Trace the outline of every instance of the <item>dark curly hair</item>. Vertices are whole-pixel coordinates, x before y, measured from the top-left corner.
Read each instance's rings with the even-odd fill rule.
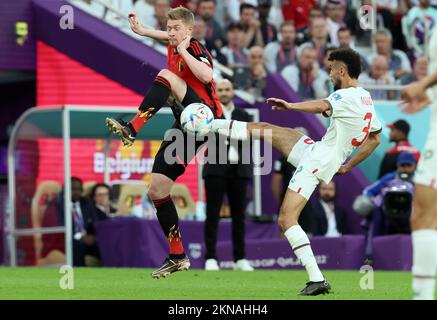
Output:
[[[342,49],[337,49],[331,52],[328,59],[330,61],[338,61],[342,62],[346,65],[349,76],[354,79],[358,79],[361,72],[361,58],[359,54],[355,51],[349,48],[340,48]]]

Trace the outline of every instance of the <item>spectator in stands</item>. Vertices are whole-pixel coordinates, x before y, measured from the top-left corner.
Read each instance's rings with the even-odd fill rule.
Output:
[[[392,36],[389,30],[385,29],[381,29],[376,32],[374,39],[376,48],[376,52],[368,56],[368,63],[371,65],[377,55],[381,55],[385,56],[388,62],[388,69],[391,76],[397,79],[407,73],[411,72],[411,67],[410,62],[406,54],[399,50],[392,48]]]
[[[425,53],[426,33],[430,34],[432,29],[437,25],[437,9],[430,6],[430,0],[419,0],[418,5],[414,5],[402,19],[402,30],[407,43],[407,46],[414,51],[416,57]]]
[[[72,4],[77,7],[86,12],[94,16],[99,18],[103,18],[103,16],[105,9],[102,5],[94,1],[90,0],[72,0]]]
[[[221,64],[226,65],[227,65],[227,60],[226,58],[215,45],[214,42],[207,39],[206,40],[207,28],[205,21],[202,18],[196,17],[194,26],[193,27],[192,37],[196,39],[201,43],[202,43],[215,59],[217,59]]]
[[[106,13],[105,17],[105,21],[114,26],[118,28],[129,29],[130,31],[130,26],[128,20],[124,18],[117,13],[113,12],[115,11],[108,10]],[[107,1],[107,3],[122,13],[126,18],[130,12],[131,13],[133,9],[133,5],[132,1],[110,0]]]
[[[253,271],[253,268],[245,258],[245,207],[248,184],[252,175],[250,164],[243,162],[243,152],[249,152],[241,144],[229,143],[229,139],[222,139],[216,138],[216,164],[206,162],[203,168],[203,177],[205,181],[206,199],[206,219],[204,227],[204,234],[206,247],[205,266],[205,270],[219,270],[216,253],[217,230],[219,221],[219,215],[225,193],[226,193],[229,200],[232,222],[232,230],[233,252],[236,270]],[[252,117],[243,109],[235,107],[232,100],[234,95],[232,84],[230,81],[225,79],[220,81],[217,85],[216,91],[219,99],[223,107],[224,118],[250,122]],[[219,154],[222,149],[227,151],[226,163],[221,163],[218,161],[222,158]],[[227,145],[220,145],[223,143]]]
[[[103,217],[97,215],[96,209],[93,203],[86,198],[82,197],[83,187],[82,181],[76,177],[71,177],[71,205],[73,241],[73,266],[94,266],[100,264],[100,257],[97,242],[95,229],[94,225],[96,221],[103,219]],[[65,225],[64,202],[64,193],[63,191],[58,195],[57,204],[57,210],[59,222],[61,226]]]
[[[378,55],[374,57],[374,58],[370,66],[370,71],[362,73],[359,77],[359,82],[364,85],[392,85],[395,83],[395,79],[393,77],[388,71],[389,66],[388,61],[386,57],[382,55]],[[376,100],[388,100],[394,98],[394,94],[391,90],[381,89],[369,89],[373,99]]]
[[[413,72],[408,74],[406,74],[399,79],[399,83],[403,85],[405,85],[422,79],[427,76],[428,65],[428,61],[426,57],[422,56],[415,61],[415,62],[413,66]]]
[[[311,35],[311,39],[307,42],[303,43],[299,48],[299,51],[306,47],[311,47],[315,49],[316,53],[316,60],[321,68],[324,68],[324,62],[325,50],[330,44],[329,40],[329,36],[327,28],[326,21],[324,18],[314,18],[311,22],[310,29]]]
[[[264,43],[261,30],[261,25],[260,21],[256,18],[256,7],[250,4],[246,3],[242,3],[240,7],[240,23],[243,28],[243,46],[247,48],[252,48],[250,47],[257,46],[264,47]]]
[[[298,65],[291,65],[283,69],[281,73],[282,76],[292,88],[295,91],[304,99],[320,99],[327,96],[327,91],[325,86],[328,75],[324,70],[320,69],[316,59],[316,50],[308,45],[302,49],[298,58]]]
[[[200,0],[198,8],[198,14],[205,22],[207,27],[206,40],[213,43],[218,48],[222,48],[224,41],[224,36],[222,28],[219,23],[215,20],[216,6],[216,0]]]
[[[266,83],[267,72],[264,63],[264,53],[262,48],[258,46],[253,46],[255,47],[250,48],[248,55],[248,66],[243,73],[241,69],[235,69],[234,76],[234,82],[235,88],[245,91],[255,96],[256,99],[263,97]]]
[[[316,0],[303,1],[297,0],[287,0],[282,2],[282,6],[281,7],[283,15],[284,21],[288,21],[292,20],[298,32],[302,31],[309,23],[308,19],[310,15],[310,10],[313,8],[317,8],[318,4]]]
[[[227,19],[230,23],[235,22],[239,22],[240,20],[240,7],[242,3],[246,3],[251,5],[254,7],[258,6],[257,5],[257,0],[243,0],[245,1],[237,0],[227,0],[226,3],[226,13]]]
[[[247,57],[248,51],[243,44],[243,30],[242,26],[238,23],[233,23],[228,26],[226,36],[228,44],[220,49],[220,51],[226,58],[228,67],[233,68],[237,66],[243,66],[248,64]]]
[[[139,0],[135,2],[134,6],[134,10],[138,17],[141,22],[146,25],[153,19],[155,12],[155,8],[154,6],[155,0]]]
[[[287,161],[287,157],[283,156],[274,162],[274,172],[272,178],[271,187],[273,195],[275,199],[279,205],[281,204],[286,192],[288,188],[289,183],[296,169],[294,166]],[[308,236],[312,236],[313,222],[313,212],[312,205],[310,201],[308,201],[305,206],[300,215],[298,221],[298,223],[302,228]],[[294,129],[305,135],[308,135],[308,131],[302,127],[298,127]]]
[[[294,24],[290,21],[286,21],[280,26],[281,41],[277,41],[269,43],[264,49],[267,70],[271,73],[278,72],[282,71],[284,67],[297,63],[297,48],[295,44],[296,34]]]
[[[308,24],[306,25],[302,28],[298,30],[296,30],[297,37],[296,38],[296,45],[300,45],[311,40],[311,36],[310,27],[312,25],[312,21],[317,18],[321,18],[324,19],[324,15],[322,10],[316,7],[314,7],[310,9],[309,13]]]
[[[328,0],[325,6],[325,13],[327,17],[326,20],[328,30],[331,44],[338,47],[339,46],[338,33],[338,29],[347,27],[344,20],[346,13],[346,9],[347,5],[345,0]]]
[[[346,211],[335,203],[336,193],[336,185],[334,179],[330,183],[320,182],[318,192],[319,198],[313,205],[314,220],[313,231],[313,236],[337,237],[347,233],[348,232]]]
[[[350,48],[355,50],[355,47],[353,42],[352,33],[350,29],[346,27],[342,27],[338,29],[337,34],[338,41],[340,49],[341,48]],[[362,69],[363,73],[369,69],[369,66],[365,58],[360,54]],[[325,64],[326,66],[326,61]]]
[[[198,1],[200,0],[173,0],[171,6],[172,8],[176,8],[180,6],[182,6],[188,9],[194,13],[196,13],[198,6]]]
[[[168,0],[155,0],[154,9],[154,14],[148,18],[150,19],[144,22],[149,26],[157,30],[160,30],[165,31],[167,28],[167,13],[170,8],[170,1]]]
[[[259,19],[261,25],[260,27],[262,35],[264,45],[268,45],[267,44],[277,40],[277,32],[275,26],[269,23],[268,21],[270,10],[272,5],[272,1],[270,0],[258,0],[258,21]]]
[[[400,22],[402,17],[407,13],[409,0],[376,0],[377,11],[377,15],[378,27],[387,29],[391,32],[394,37],[393,42],[393,47],[400,49],[405,49],[405,42],[402,35],[398,30],[400,29]],[[382,25],[378,22],[382,21]]]
[[[386,152],[381,164],[379,173],[378,178],[380,178],[386,174],[395,171],[397,168],[397,160],[400,153],[407,152],[413,154],[417,162],[420,157],[420,153],[417,148],[411,145],[408,140],[409,130],[410,132],[410,126],[406,120],[400,119],[389,125],[386,127],[390,128],[389,141],[396,143],[395,147],[394,147]]]
[[[103,183],[99,183],[94,186],[91,191],[90,196],[94,203],[97,211],[97,217],[101,219],[112,218],[116,216],[116,210],[111,204],[111,196],[112,190],[108,185]]]

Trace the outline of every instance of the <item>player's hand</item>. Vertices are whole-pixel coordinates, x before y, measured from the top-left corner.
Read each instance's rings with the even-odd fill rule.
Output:
[[[143,27],[138,19],[137,15],[134,13],[130,13],[128,16],[129,21],[132,31],[140,35],[143,35],[143,32],[145,28]]]
[[[188,36],[177,46],[177,50],[180,54],[181,51],[185,50],[190,46],[190,42],[191,38],[192,37]]]
[[[407,103],[405,101],[401,101],[401,106],[403,107],[402,112],[408,114],[413,114],[420,111],[430,104],[432,102],[428,99],[429,98],[425,96]]]
[[[271,103],[275,105],[273,107],[272,105],[272,110],[291,110],[291,104],[287,102],[284,100],[277,98],[268,98],[266,101],[267,103]]]
[[[260,28],[261,24],[259,20],[255,18],[253,18],[249,23],[249,25],[252,29],[257,30]]]
[[[421,82],[416,81],[405,87],[402,91],[402,98],[405,102],[409,103],[416,99],[417,99],[423,95],[425,91],[425,87],[423,86]]]
[[[337,172],[336,175],[339,175],[344,174],[350,171],[350,170],[346,165],[342,165]]]

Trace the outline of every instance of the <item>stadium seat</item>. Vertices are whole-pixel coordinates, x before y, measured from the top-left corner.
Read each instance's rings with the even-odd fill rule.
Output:
[[[142,198],[147,192],[147,188],[145,184],[125,184],[121,185],[117,208],[118,208],[118,212],[122,215],[128,215],[132,214],[132,209],[135,204],[135,200],[139,197]]]

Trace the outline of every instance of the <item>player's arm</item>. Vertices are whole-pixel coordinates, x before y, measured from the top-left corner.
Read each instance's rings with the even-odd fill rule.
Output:
[[[363,161],[371,155],[375,149],[379,146],[380,142],[380,131],[370,133],[368,138],[360,147],[355,155],[345,164],[340,167],[338,174],[346,173]]]
[[[289,103],[284,100],[276,98],[267,98],[267,102],[275,104],[272,108],[274,110],[293,110],[306,112],[311,113],[322,113],[326,112],[331,109],[327,101],[323,99],[318,100],[308,101],[297,103]]]
[[[421,80],[414,82],[403,89],[402,93],[403,103],[407,105],[403,110],[403,112],[408,113],[413,113],[417,112],[421,110],[428,105],[437,98],[437,89],[435,86],[437,83],[437,72],[427,76]]]
[[[213,77],[213,71],[211,65],[205,61],[200,61],[195,57],[187,50],[190,45],[190,37],[188,37],[180,43],[177,48],[178,52],[182,57],[194,75],[199,80],[204,83],[208,83],[212,81]]]
[[[149,37],[158,41],[168,43],[168,35],[166,31],[163,31],[145,28],[140,22],[137,17],[135,13],[130,13],[128,16],[130,25],[133,32],[134,32],[139,35]]]

